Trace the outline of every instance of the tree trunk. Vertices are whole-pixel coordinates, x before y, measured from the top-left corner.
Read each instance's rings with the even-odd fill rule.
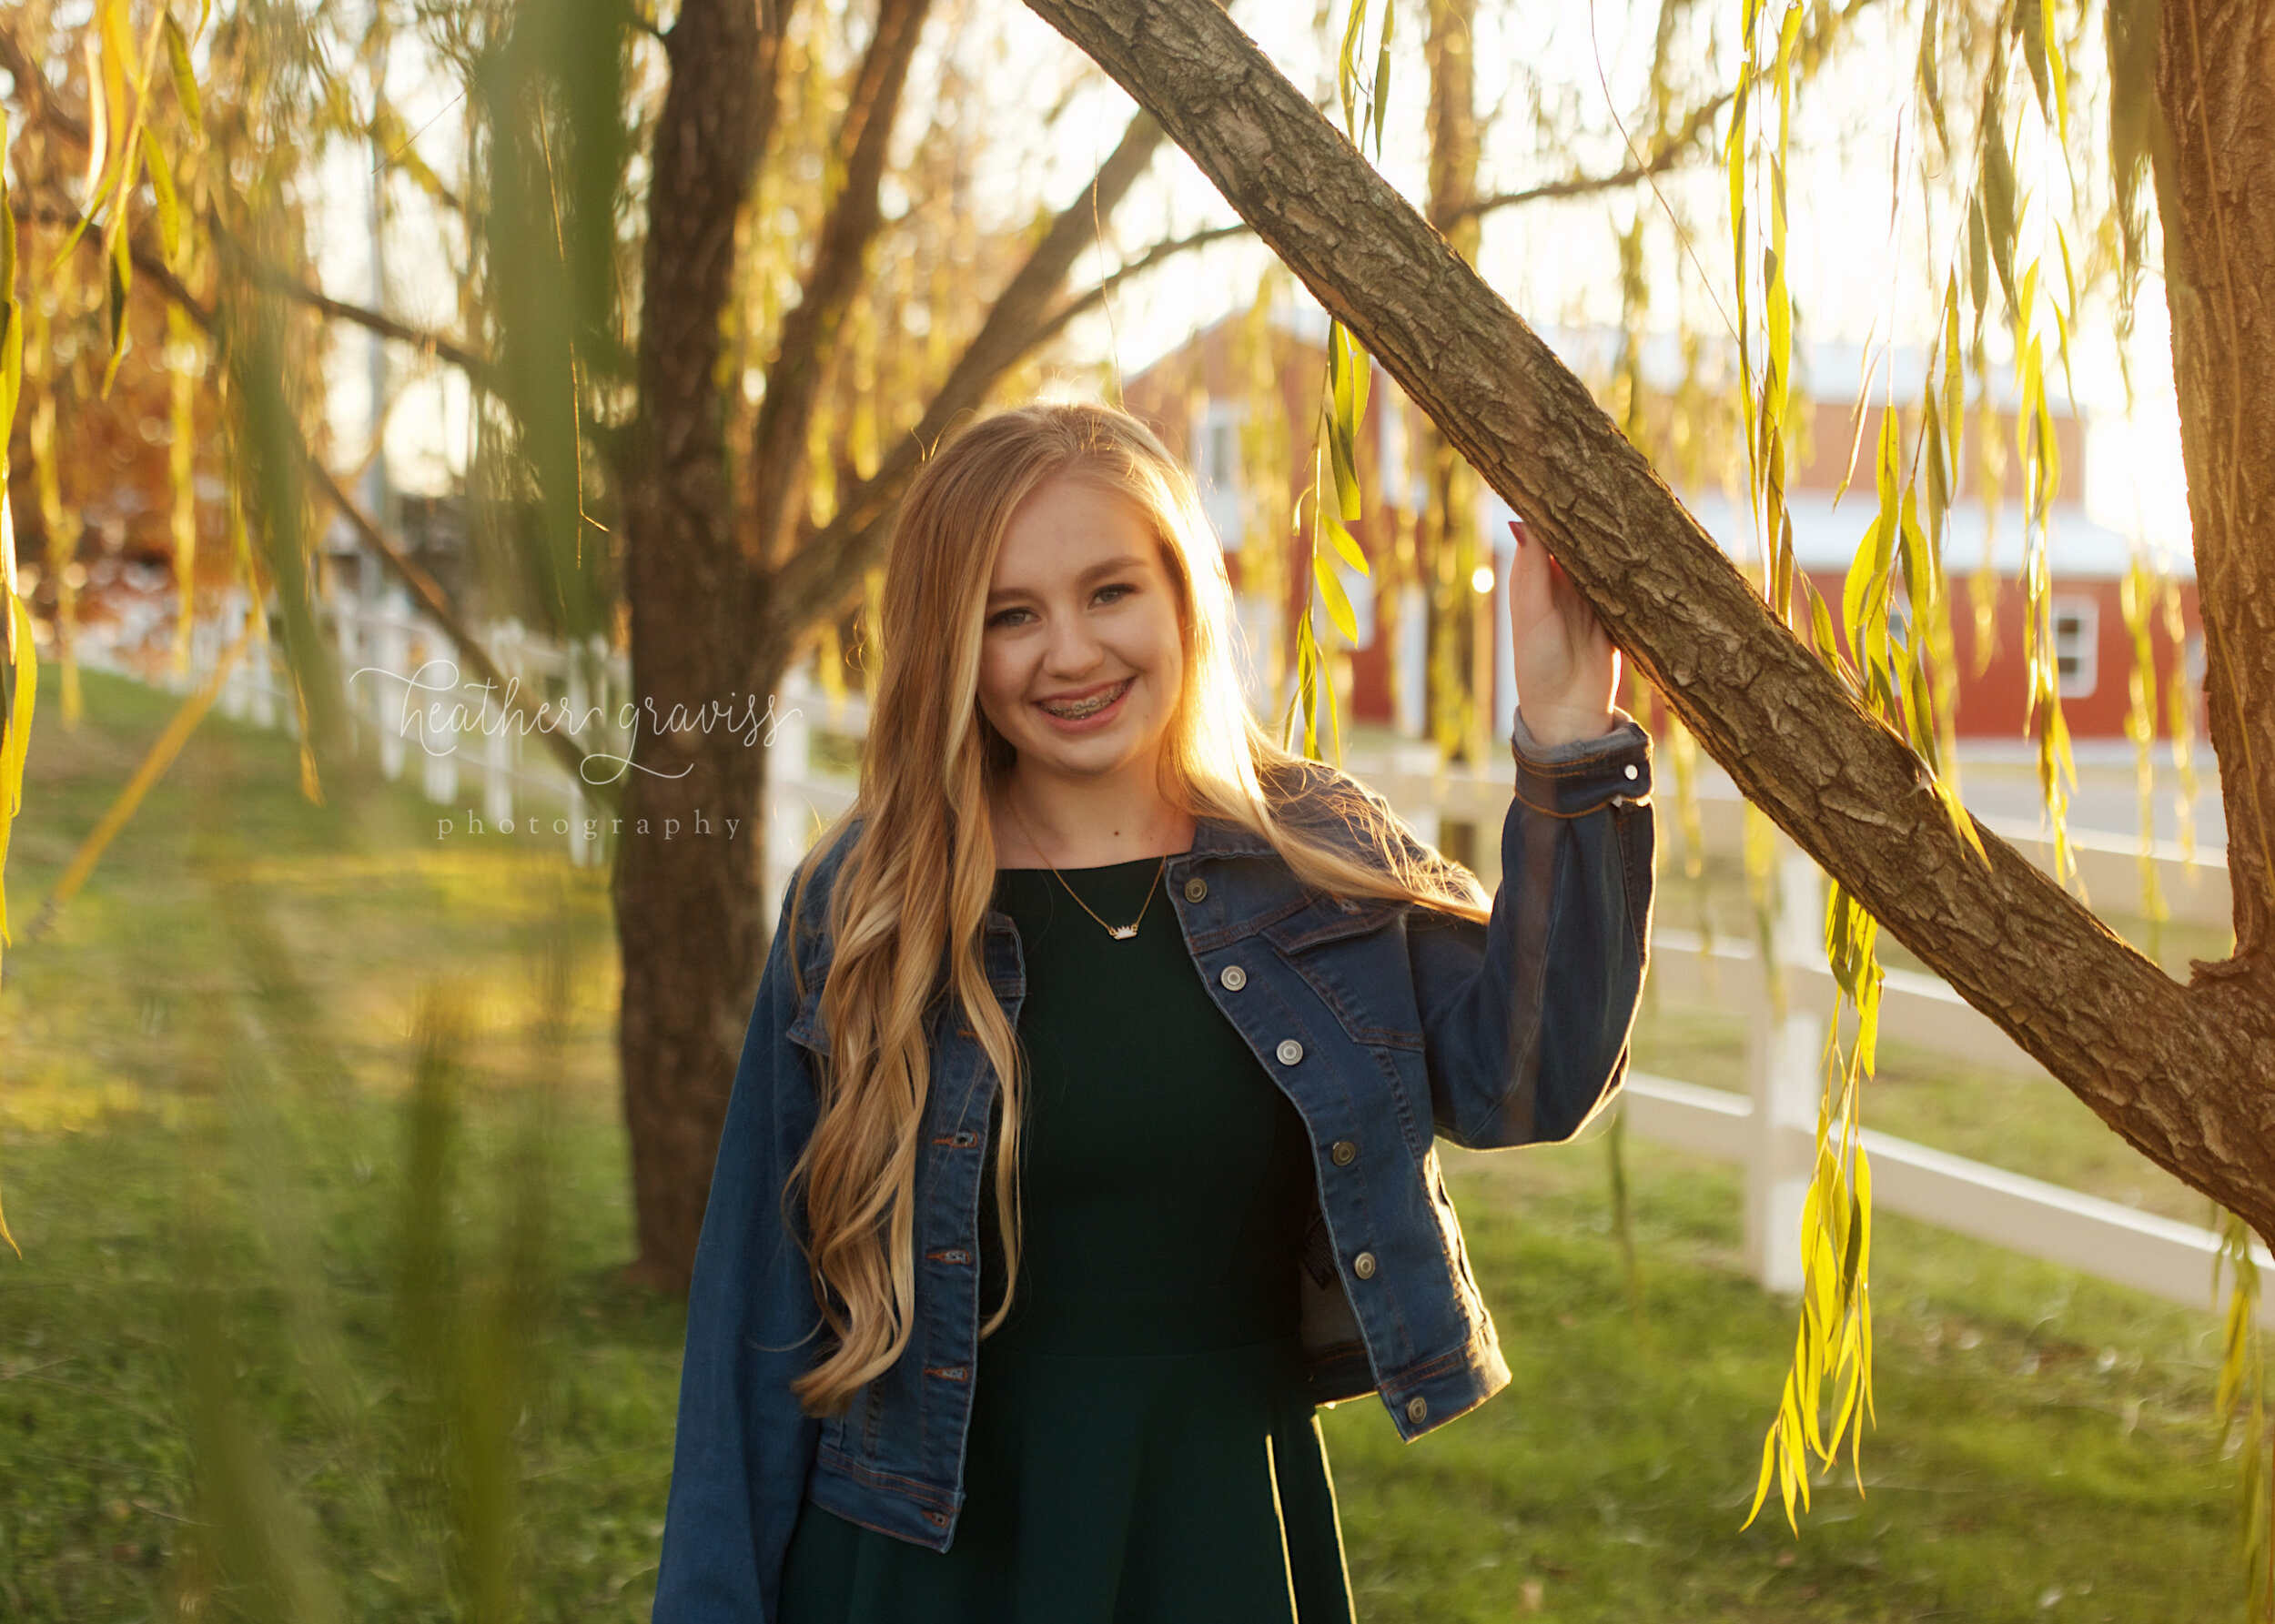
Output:
[[[705,718],[715,701],[738,715],[746,700],[747,629],[736,623],[751,570],[736,545],[718,375],[721,313],[733,284],[736,222],[772,118],[783,0],[684,0],[667,41],[672,79],[655,138],[638,354],[640,404],[625,492],[625,590],[630,609],[632,693],[642,711],[622,802],[613,887],[622,963],[620,1047],[637,1222],[636,1278],[670,1289],[685,1289],[708,1193],[710,1172],[761,964],[765,932],[760,813],[764,751],[723,728],[670,731],[672,711]]]
[[[760,512],[738,525],[723,435],[730,415],[717,382],[722,313],[732,289],[735,223],[774,114],[774,55],[785,0],[766,0],[754,17],[748,0],[687,0],[671,36],[672,83],[655,140],[640,348],[641,409],[626,484],[626,595],[631,610],[633,692],[643,710],[619,822],[614,894],[624,973],[620,1039],[639,1243],[635,1278],[681,1291],[690,1277],[723,1120],[773,922],[763,883],[764,742],[732,722],[764,707],[811,623],[834,611],[879,555],[895,504],[923,454],[1043,337],[1073,262],[1147,166],[1162,133],[1149,116],[1138,116],[1091,185],[1055,217],[927,408],[925,418],[818,534],[786,513],[780,492],[795,486],[814,393],[795,380],[826,365],[840,313],[857,289],[878,223],[874,197],[887,133],[925,0],[895,0],[855,85],[864,116],[844,133],[855,150],[802,306],[789,318],[767,399],[783,403],[755,436]],[[665,731],[673,706],[715,725]]]
[[[2267,997],[2275,905],[2275,15],[2251,0],[2164,0],[2156,87],[2171,143],[2159,177],[2175,370],[2204,628],[2210,736],[2219,761],[2235,908],[2236,953],[2217,973],[2248,978]]]
[[[1746,794],[1913,950],[2144,1154],[2270,1234],[2275,1228],[2275,1011],[2256,976],[2201,975],[2185,989],[2134,952],[2024,858],[1978,827],[1989,861],[1978,860],[1949,823],[1915,755],[1792,635],[1558,359],[1266,59],[1212,0],[1027,0],[1153,113],[1254,228],[1377,356],[1487,481],[1526,515],[1620,642]],[[2167,0],[2167,106],[2196,116],[2198,94],[2221,168],[2209,202],[2183,200],[2182,241],[2225,240],[2228,268],[2205,305],[2237,314],[2199,330],[2238,365],[2214,385],[2183,360],[2183,411],[2204,412],[2207,389],[2231,390],[2239,409],[2265,398],[2275,373],[2264,306],[2250,295],[2247,269],[2266,265],[2270,75],[2262,24],[2242,5],[2221,7],[2199,55],[2179,56],[2173,40],[2206,0]],[[2270,600],[2235,554],[2255,532],[2240,528],[2201,576],[2206,617],[2233,641],[2266,626]],[[2264,442],[2268,422],[2198,417],[2189,444],[2236,493],[2237,513],[2258,512],[2244,469],[2203,451],[2207,433],[2241,457]],[[2209,676],[2230,749],[2249,738],[2265,767],[2270,681],[2237,691],[2219,659]],[[2238,870],[2239,889],[2261,888],[2243,917],[2262,918],[2266,869]],[[2255,673],[2275,654],[2263,629],[2249,654]],[[2230,799],[2259,793],[2242,773]]]

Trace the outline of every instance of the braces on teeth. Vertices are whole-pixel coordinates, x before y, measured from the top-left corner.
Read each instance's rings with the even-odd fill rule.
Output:
[[[1118,700],[1129,686],[1129,681],[1126,681],[1115,688],[1090,698],[1063,706],[1045,703],[1043,707],[1052,714],[1069,720],[1079,720],[1095,713]]]

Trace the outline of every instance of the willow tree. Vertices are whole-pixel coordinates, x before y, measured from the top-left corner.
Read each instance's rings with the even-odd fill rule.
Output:
[[[927,0],[686,0],[662,27],[617,0],[319,13],[307,28],[265,7],[220,7],[204,30],[143,0],[102,0],[91,19],[33,4],[0,18],[18,182],[7,201],[41,251],[0,261],[72,342],[91,324],[113,355],[154,291],[191,330],[164,366],[224,386],[233,441],[228,514],[243,518],[242,584],[279,608],[314,794],[350,770],[335,671],[315,630],[310,500],[333,509],[455,641],[469,679],[505,691],[470,614],[330,472],[313,362],[337,336],[359,331],[395,345],[394,376],[456,370],[473,396],[479,447],[471,475],[491,602],[585,651],[629,645],[634,691],[652,717],[703,716],[771,691],[815,631],[833,629],[878,563],[894,505],[927,445],[1009,380],[1117,279],[1191,245],[1171,242],[1084,288],[1067,287],[1078,252],[1096,247],[1160,142],[1150,118],[1134,118],[1092,177],[1043,210],[991,227],[969,204],[976,166],[1004,142],[953,39],[959,19]],[[768,924],[760,831],[765,754],[734,729],[641,729],[629,772],[613,779],[563,730],[541,739],[622,822],[613,882],[624,973],[621,1046],[642,1277],[683,1286]],[[460,320],[446,331],[318,287],[300,207],[316,161],[340,146],[371,154],[425,194]],[[413,126],[389,97],[386,63],[416,48],[460,89],[456,122]],[[30,618],[9,580],[4,778],[18,782],[31,691]],[[26,319],[12,302],[0,324],[10,407]],[[713,829],[733,817],[743,838],[665,841],[637,831],[694,827],[698,809]],[[54,368],[35,364],[31,420],[50,410]]]
[[[1972,184],[1942,308],[1924,448],[1906,459],[1891,425],[1874,456],[1881,503],[1844,606],[1825,606],[1795,577],[1776,521],[1790,316],[1782,285],[1787,73],[1805,8],[1737,0],[1743,76],[1730,136],[1733,204],[1745,203],[1748,141],[1775,130],[1766,219],[1739,220],[1740,287],[1752,292],[1747,437],[1771,529],[1768,569],[1750,580],[1694,522],[1650,464],[1527,326],[1210,0],[1028,0],[1158,118],[1253,228],[1399,381],[1460,454],[1533,524],[1627,652],[1749,799],[1826,870],[1836,885],[1835,957],[1845,988],[1867,1008],[1877,991],[1871,933],[1886,928],[2145,1155],[2269,1236],[2275,1227],[2275,509],[2263,489],[2275,465],[2275,328],[2262,271],[2275,255],[2275,15],[2248,0],[2117,0],[2107,14],[2114,221],[2128,271],[2152,246],[2140,181],[2154,182],[2207,653],[2205,684],[2230,842],[2235,946],[2180,983],[2125,943],[2056,881],[1967,816],[1939,764],[1931,609],[1942,589],[1915,516],[1949,490],[1916,494],[1908,476],[1955,489],[1963,302],[2007,314],[2023,381],[2027,500],[2040,527],[2052,478],[2042,410],[2053,338],[2033,303],[2070,262],[2017,257],[2014,98],[2032,96],[2063,151],[2078,19],[2053,1],[1920,7],[1921,48],[1885,86],[1892,101],[1919,96]],[[1859,1283],[1856,1166],[1835,1149],[1819,1155],[1819,1221],[1826,1270],[1805,1301],[1802,1388],[1834,1407],[1838,1336]],[[2049,803],[2059,813],[2059,711],[2042,702],[2034,718]],[[1973,82],[1940,82],[1947,29],[1977,45]],[[1855,1125],[1855,1056],[1829,1096],[1835,1139]],[[1791,1486],[1803,1447],[1797,1422],[1764,1453]],[[2034,682],[2053,688],[2050,647],[2033,648]],[[1889,630],[1898,575],[1916,617]]]

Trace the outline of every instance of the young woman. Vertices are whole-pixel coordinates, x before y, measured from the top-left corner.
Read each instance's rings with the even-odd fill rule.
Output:
[[[1345,775],[1286,755],[1249,717],[1232,663],[1227,575],[1186,473],[1136,419],[1100,408],[1035,406],[985,419],[938,451],[907,494],[886,570],[883,671],[855,806],[801,867],[773,941],[729,1109],[696,1264],[655,1617],[664,1624],[1248,1624],[1349,1619],[1351,1609],[1315,1405],[1374,1391],[1408,1439],[1459,1417],[1509,1381],[1431,1145],[1506,1145],[1569,1137],[1617,1084],[1643,973],[1652,881],[1647,738],[1612,709],[1617,655],[1557,567],[1521,534],[1509,591],[1521,704],[1500,893],[1491,900]]]

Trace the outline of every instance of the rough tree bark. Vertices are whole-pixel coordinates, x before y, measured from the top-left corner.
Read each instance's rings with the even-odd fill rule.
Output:
[[[2236,954],[2216,973],[2250,979],[2268,996],[2275,932],[2275,14],[2250,0],[2163,0],[2156,88],[2172,145],[2158,182],[2165,208],[2166,277],[2194,543],[2204,620],[2210,736],[2219,761],[2235,908]]]
[[[1919,762],[1785,628],[1559,360],[1209,0],[1026,0],[1150,109],[1259,234],[1374,353],[1488,482],[1527,517],[1626,650],[1745,793],[1913,950],[2146,1155],[2275,1235],[2275,1019],[2260,934],[2268,916],[2264,857],[2235,869],[2243,956],[2176,984],[2012,849],[1978,827],[1989,861],[1975,858],[1924,782]],[[2205,615],[2222,641],[2209,677],[2234,842],[2262,841],[2260,777],[2274,757],[2275,630],[2265,502],[2275,337],[2251,277],[2275,247],[2270,21],[2246,0],[2167,0],[2159,86],[2176,134],[2194,121],[2196,146],[2181,148],[2180,218],[2166,227],[2189,251],[2189,277],[2173,294]]]
[[[644,707],[622,795],[612,888],[623,964],[619,1041],[639,1244],[634,1276],[667,1288],[683,1285],[707,1197],[709,1171],[764,944],[757,811],[763,754],[717,731],[664,732],[656,724],[680,705],[700,717],[744,690],[743,636],[731,611],[746,571],[737,549],[723,428],[729,415],[718,378],[722,311],[733,287],[737,219],[777,106],[777,66],[788,0],[685,0],[666,39],[671,81],[654,138],[637,358],[640,406],[624,486],[624,591],[630,609],[632,691]]]
[[[672,77],[655,141],[639,347],[640,410],[625,479],[625,592],[630,610],[633,691],[643,711],[622,800],[614,893],[623,970],[620,1047],[636,1210],[635,1277],[665,1289],[685,1288],[704,1209],[718,1136],[771,926],[763,880],[764,750],[727,724],[662,731],[675,705],[695,716],[762,712],[808,628],[841,605],[878,556],[899,497],[930,445],[1058,323],[1067,274],[1159,146],[1159,126],[1139,115],[1092,183],[1054,218],[945,379],[915,432],[893,446],[876,473],[847,493],[831,526],[815,528],[803,515],[809,430],[843,314],[861,289],[882,219],[877,196],[889,137],[929,0],[884,0],[838,131],[847,175],[820,230],[799,303],[785,318],[750,448],[750,499],[738,512],[724,437],[732,414],[718,378],[722,313],[732,294],[734,230],[774,120],[776,51],[788,0],[687,0],[667,40]]]

